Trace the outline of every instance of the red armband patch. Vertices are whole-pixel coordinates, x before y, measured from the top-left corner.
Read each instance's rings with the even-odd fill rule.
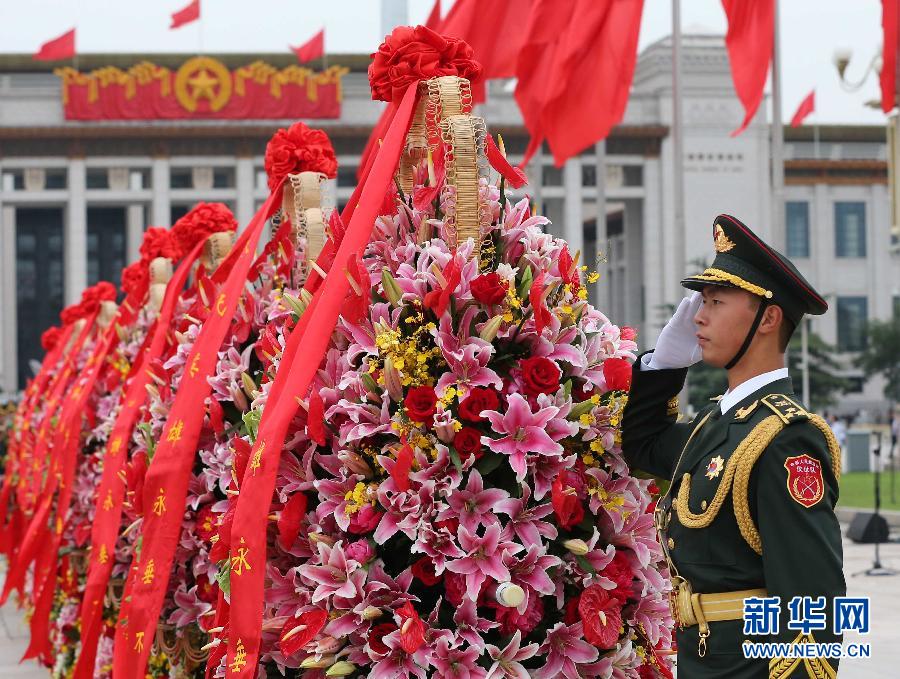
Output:
[[[797,502],[807,508],[811,507],[821,500],[824,494],[824,483],[821,464],[818,460],[806,454],[798,456],[787,457],[784,466],[788,473],[786,485],[791,497]]]

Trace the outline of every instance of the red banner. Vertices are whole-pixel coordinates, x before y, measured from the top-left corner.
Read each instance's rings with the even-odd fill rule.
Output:
[[[190,368],[183,375],[165,427],[146,474],[144,489],[144,507],[154,509],[145,511],[141,528],[141,550],[134,555],[126,587],[129,599],[123,598],[116,631],[113,675],[119,679],[143,679],[165,594],[182,525],[184,505],[204,413],[196,405],[204,403],[212,389],[208,379],[218,363],[218,352],[231,323],[255,256],[254,248],[268,219],[280,203],[281,189],[272,193],[237,241],[231,254],[219,267],[212,279],[220,287],[215,299],[211,301],[211,313],[204,323],[187,359]]]
[[[81,609],[81,647],[73,677],[86,679],[93,676],[98,641],[103,626],[101,601],[107,588],[113,565],[115,545],[119,531],[126,486],[119,476],[125,465],[131,436],[147,397],[146,385],[150,382],[150,372],[143,366],[148,366],[163,353],[176,303],[183,289],[192,265],[203,248],[203,240],[182,261],[169,283],[156,321],[143,350],[136,359],[121,397],[123,405],[116,419],[108,440],[101,479],[97,490],[95,519],[92,528],[89,568]]]
[[[336,65],[319,72],[295,65],[280,69],[260,61],[232,70],[216,59],[202,56],[189,59],[175,71],[149,62],[141,62],[124,71],[115,67],[105,67],[86,74],[69,67],[54,71],[61,79],[65,118],[69,120],[177,119],[258,119],[339,118],[341,112],[342,90],[341,78],[349,69]]]

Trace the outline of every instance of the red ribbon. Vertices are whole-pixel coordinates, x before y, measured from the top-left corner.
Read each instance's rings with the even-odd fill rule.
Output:
[[[114,675],[117,679],[129,677],[143,679],[170,575],[175,551],[181,532],[187,490],[203,420],[203,411],[196,406],[203,403],[212,391],[208,379],[218,363],[218,352],[231,323],[254,257],[254,247],[268,219],[279,205],[281,191],[275,191],[268,199],[239,238],[233,250],[213,276],[214,283],[224,279],[187,359],[187,365],[160,441],[146,475],[143,504],[145,511],[141,528],[141,554],[134,557],[127,587],[131,597],[130,604],[124,597],[117,625],[114,655]]]
[[[262,624],[266,554],[267,517],[271,502],[281,451],[289,423],[297,408],[296,398],[306,393],[325,354],[350,285],[344,273],[351,258],[357,255],[369,241],[385,192],[393,178],[411,121],[416,98],[417,84],[411,84],[401,101],[396,115],[363,186],[359,201],[335,255],[331,271],[289,338],[260,425],[253,453],[260,453],[259,467],[245,473],[237,503],[231,534],[231,609],[226,676],[250,679],[256,675]]]
[[[115,559],[115,546],[121,522],[125,490],[125,485],[119,475],[124,467],[132,434],[147,397],[146,385],[151,381],[150,372],[143,366],[149,366],[163,353],[176,303],[180,297],[192,265],[202,250],[204,244],[201,240],[182,261],[169,281],[157,319],[133,365],[122,393],[122,406],[116,418],[104,452],[102,476],[97,490],[95,516],[92,526],[90,558],[86,583],[81,606],[81,644],[73,675],[74,679],[88,679],[93,676],[98,641],[103,628],[102,603]]]

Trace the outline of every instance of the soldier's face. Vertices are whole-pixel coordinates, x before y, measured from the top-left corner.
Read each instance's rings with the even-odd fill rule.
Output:
[[[754,319],[756,311],[753,295],[740,289],[717,286],[708,286],[702,290],[703,302],[694,318],[697,329],[697,336],[702,352],[703,362],[715,367],[724,367],[738,352]]]

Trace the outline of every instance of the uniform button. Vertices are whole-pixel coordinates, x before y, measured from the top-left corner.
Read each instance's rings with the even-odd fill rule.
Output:
[[[669,549],[673,549],[675,546],[675,542],[673,538],[669,537],[667,542]]]
[[[706,510],[707,508],[707,504],[708,504],[706,500],[703,500],[701,503],[701,510]]]
[[[672,518],[672,513],[670,509],[667,514],[667,520],[670,522]]]

